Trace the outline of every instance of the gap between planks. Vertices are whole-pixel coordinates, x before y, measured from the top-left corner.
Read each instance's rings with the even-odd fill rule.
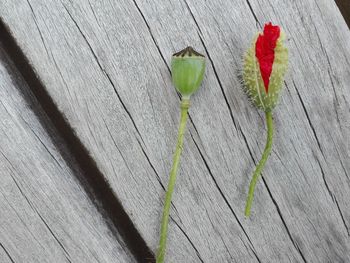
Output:
[[[350,29],[350,1],[348,0],[335,0],[335,2],[337,5],[347,24]]]
[[[19,72],[27,83],[36,98],[61,137],[65,142],[67,147],[71,154],[76,160],[84,175],[84,179],[76,175],[82,186],[105,219],[107,224],[111,224],[115,227],[130,251],[134,255],[138,262],[155,262],[155,256],[141,236],[134,225],[131,219],[125,211],[117,197],[114,194],[108,183],[101,172],[97,167],[95,162],[90,156],[78,137],[74,134],[73,130],[63,117],[36,74],[25,56],[8,29],[0,18],[0,33],[1,37],[0,41]],[[68,166],[70,164],[64,153],[62,153],[63,158],[66,159]],[[46,123],[42,122],[43,126],[46,127]],[[51,136],[49,129],[48,134]],[[115,234],[116,238],[120,238]],[[56,148],[61,149],[61,147]]]

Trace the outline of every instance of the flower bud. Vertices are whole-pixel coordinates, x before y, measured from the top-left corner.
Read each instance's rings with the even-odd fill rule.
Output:
[[[276,106],[281,89],[283,85],[284,76],[287,69],[288,59],[288,49],[283,45],[284,35],[279,26],[273,26],[270,22],[269,24],[265,24],[263,33],[261,33],[255,38],[251,47],[245,54],[243,72],[243,79],[245,86],[245,90],[253,103],[255,105],[266,112],[271,111]]]
[[[173,84],[177,90],[183,97],[188,98],[198,89],[203,79],[205,68],[205,57],[201,54],[197,52],[191,47],[188,47],[177,53],[173,54],[171,63]]]

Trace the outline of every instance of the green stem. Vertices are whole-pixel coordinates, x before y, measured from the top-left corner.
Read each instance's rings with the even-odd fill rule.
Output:
[[[273,112],[270,111],[266,112],[267,134],[267,140],[265,148],[260,161],[259,162],[254,172],[253,177],[250,183],[248,196],[247,198],[245,212],[245,216],[248,217],[250,216],[251,208],[254,196],[254,192],[257,181],[260,175],[262,170],[264,167],[272,148],[273,136],[273,128],[274,130],[273,123],[272,113]]]
[[[181,115],[176,148],[173,158],[173,165],[171,170],[170,175],[168,186],[168,191],[167,189],[165,200],[162,218],[161,225],[161,229],[159,245],[159,249],[157,254],[156,263],[162,263],[164,262],[166,247],[167,235],[169,216],[169,212],[171,204],[172,195],[174,190],[177,172],[180,160],[180,156],[182,151],[184,134],[186,125],[188,109],[190,105],[190,102],[188,98],[183,98],[181,101]]]

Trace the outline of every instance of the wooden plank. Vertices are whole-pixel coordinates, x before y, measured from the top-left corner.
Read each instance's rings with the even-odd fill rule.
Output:
[[[178,117],[178,98],[171,84],[168,67],[171,54],[189,44],[195,46],[208,57],[208,68],[203,88],[193,97],[190,122],[174,198],[167,260],[172,262],[347,262],[350,257],[349,227],[350,223],[349,136],[349,62],[350,34],[334,2],[325,0],[293,1],[284,2],[272,0],[256,1],[135,1],[50,1],[31,0],[27,1],[3,1],[0,6],[1,16],[58,107],[97,164],[149,246],[156,252],[162,202],[176,136]],[[281,102],[275,112],[276,134],[274,151],[264,172],[264,180],[259,181],[252,218],[244,219],[243,212],[246,194],[252,170],[264,146],[265,131],[262,114],[250,107],[238,83],[242,55],[260,24],[270,20],[282,25],[288,36],[287,44],[290,49],[290,68]]]
[[[28,87],[9,60],[0,44],[0,179],[0,262],[135,262],[133,257],[120,239],[117,232],[111,228],[97,210],[76,177],[81,177],[81,173],[74,160],[68,153],[64,143],[57,135],[55,130]]]

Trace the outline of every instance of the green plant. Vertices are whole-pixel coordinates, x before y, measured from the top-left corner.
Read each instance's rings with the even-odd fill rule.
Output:
[[[254,105],[265,112],[267,127],[267,142],[261,158],[254,172],[249,188],[245,211],[245,215],[249,217],[251,212],[251,208],[254,196],[255,187],[259,177],[265,165],[272,148],[272,143],[274,130],[272,112],[277,103],[279,95],[283,85],[284,76],[287,69],[288,59],[288,51],[283,42],[285,37],[279,26],[274,26],[270,23],[264,26],[264,31],[255,38],[252,45],[245,54],[243,70],[243,80],[245,87],[244,89],[247,94]]]
[[[190,97],[199,87],[203,79],[205,68],[205,57],[198,52],[194,51],[192,47],[188,47],[177,53],[173,54],[171,63],[173,84],[177,90],[181,95],[181,101],[180,108],[181,106],[180,122],[176,148],[173,159],[173,163],[170,174],[165,200],[161,224],[161,229],[159,245],[156,261],[158,263],[163,263],[165,257],[167,236],[168,228],[169,214],[172,196],[174,189],[178,167],[180,162],[180,158],[183,146],[183,142],[188,112],[190,105]]]

